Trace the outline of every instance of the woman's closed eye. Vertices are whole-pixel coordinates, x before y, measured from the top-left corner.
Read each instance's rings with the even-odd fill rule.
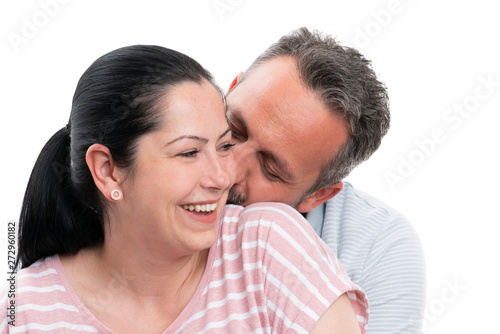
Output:
[[[229,151],[234,145],[235,147],[235,143],[227,143],[223,145],[220,148],[221,151]]]

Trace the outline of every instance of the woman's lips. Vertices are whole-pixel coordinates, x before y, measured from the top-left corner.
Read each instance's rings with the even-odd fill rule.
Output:
[[[199,212],[201,213],[208,212],[208,213],[215,210],[217,206],[217,205],[216,201],[215,203],[207,204],[188,204],[182,205],[183,209],[187,210],[191,212]]]
[[[209,224],[215,222],[217,218],[217,202],[211,202],[205,203],[196,203],[180,205],[183,211],[192,219],[202,223]]]

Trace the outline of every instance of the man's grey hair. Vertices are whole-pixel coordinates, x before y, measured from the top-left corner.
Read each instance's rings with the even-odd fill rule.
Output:
[[[303,27],[282,37],[258,57],[243,75],[240,81],[257,66],[271,59],[282,56],[289,56],[296,61],[298,71],[305,85],[321,97],[323,103],[337,116],[343,119],[348,127],[349,137],[347,141],[339,150],[330,162],[324,166],[317,180],[298,203],[310,194],[323,187],[335,184],[343,180],[351,171],[356,166],[370,157],[380,146],[382,138],[388,131],[390,122],[389,101],[385,85],[379,81],[368,60],[355,49],[339,45],[334,38],[316,31],[312,32]]]

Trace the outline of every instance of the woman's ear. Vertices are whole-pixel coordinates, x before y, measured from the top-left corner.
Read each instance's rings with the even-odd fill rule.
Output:
[[[113,161],[111,153],[106,146],[99,144],[93,144],[88,149],[86,155],[86,162],[89,168],[96,186],[107,199],[111,201],[116,201],[116,195],[114,200],[112,197],[112,192],[118,189],[121,193],[119,171]]]

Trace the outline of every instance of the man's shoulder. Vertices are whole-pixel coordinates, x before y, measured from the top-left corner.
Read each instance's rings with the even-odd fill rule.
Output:
[[[357,189],[350,184],[346,182],[343,189],[338,195],[327,202],[325,208],[322,234],[322,238],[348,267],[355,264],[350,263],[355,261],[357,269],[366,265],[366,261],[373,261],[372,256],[383,256],[402,245],[405,253],[421,253],[421,248],[419,236],[410,221],[401,213],[382,201]]]
[[[344,188],[338,195],[326,202],[325,213],[324,219],[326,224],[330,224],[343,225],[354,228],[358,228],[368,224],[372,230],[386,228],[392,225],[409,225],[409,221],[404,215],[381,200],[358,189],[348,182],[344,182]]]
[[[374,322],[372,330],[377,333],[402,332],[402,328],[418,333],[418,327],[421,320],[425,298],[425,260],[419,237],[409,220],[401,213],[382,201],[354,187],[346,182],[344,188],[338,195],[326,203],[322,239],[334,250],[348,274],[349,278],[364,289],[372,306],[370,315]]]

